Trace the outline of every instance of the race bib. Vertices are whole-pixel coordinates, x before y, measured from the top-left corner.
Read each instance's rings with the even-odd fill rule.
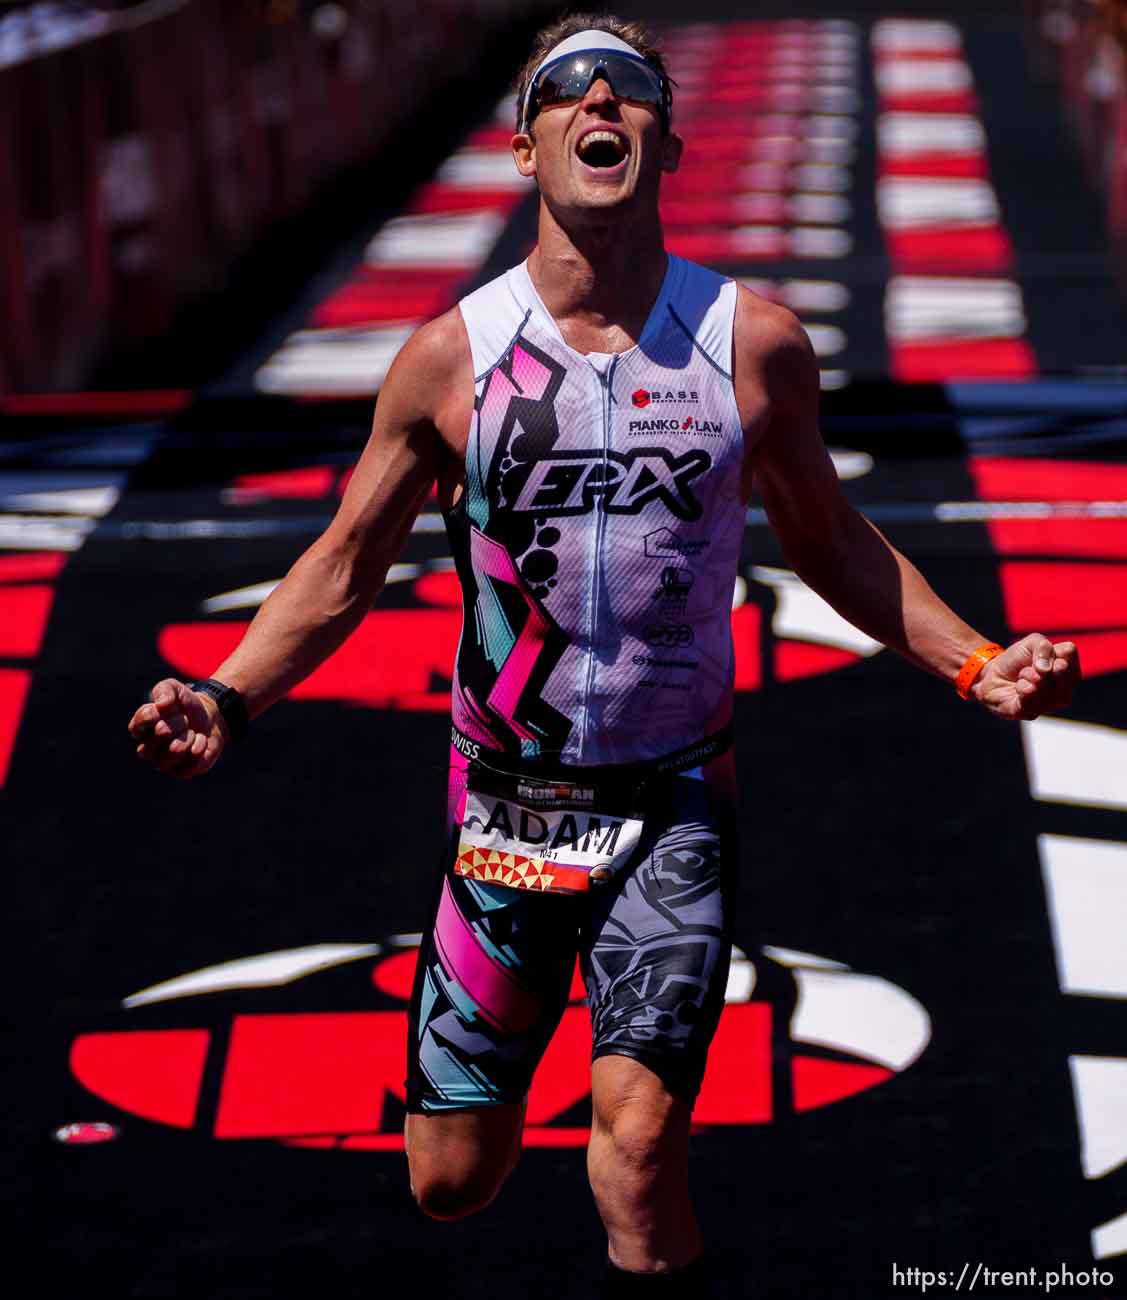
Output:
[[[456,874],[484,882],[537,891],[578,892],[609,882],[634,854],[641,837],[645,818],[636,811],[608,811],[608,800],[593,787],[553,783],[490,772],[471,764],[457,859],[454,866]]]

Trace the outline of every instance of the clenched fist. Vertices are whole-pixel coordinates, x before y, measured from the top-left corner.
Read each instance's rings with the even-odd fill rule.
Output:
[[[177,679],[163,679],[150,692],[151,701],[138,708],[128,725],[129,733],[137,743],[136,754],[160,770],[180,779],[187,779],[206,773],[218,760],[229,737],[228,727],[212,697],[194,691]]]
[[[994,713],[1013,720],[1030,721],[1045,713],[1056,712],[1068,706],[1081,672],[1077,647],[1071,642],[1053,643],[1043,635],[1034,633],[1013,644],[986,664],[971,689],[973,697]]]

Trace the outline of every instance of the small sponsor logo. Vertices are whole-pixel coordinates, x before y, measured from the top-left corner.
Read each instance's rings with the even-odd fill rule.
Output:
[[[699,393],[694,390],[661,390],[640,388],[631,394],[632,403],[636,408],[643,409],[652,404],[673,403],[699,403]]]
[[[652,558],[689,557],[697,555],[710,545],[710,539],[686,539],[664,527],[644,535],[644,553]]]
[[[534,802],[546,802],[565,801],[569,804],[593,804],[595,797],[595,789],[588,787],[579,787],[568,784],[562,784],[547,786],[534,786],[519,782],[517,789],[518,798]]]
[[[627,432],[629,436],[639,436],[657,433],[672,433],[711,436],[720,436],[724,430],[721,422],[689,416],[684,418],[657,418],[633,419],[628,422]]]
[[[451,728],[451,743],[453,748],[463,756],[472,760],[478,760],[480,751],[480,745],[464,736],[455,728]]]
[[[694,632],[692,627],[686,624],[654,624],[645,628],[643,632],[643,638],[649,647],[683,647],[693,644],[694,638]]]
[[[660,659],[652,656],[638,654],[632,657],[632,663],[637,667],[669,668],[695,670],[698,666],[697,661]]]
[[[666,614],[683,614],[694,582],[694,575],[689,569],[670,564],[662,570],[659,586],[652,596]]]

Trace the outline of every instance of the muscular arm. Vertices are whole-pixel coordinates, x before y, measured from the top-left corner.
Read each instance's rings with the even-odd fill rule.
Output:
[[[377,403],[372,431],[334,520],[325,532],[303,553],[260,609],[235,651],[214,670],[214,676],[242,693],[251,718],[261,713],[328,658],[362,621],[383,584],[435,479],[448,476],[459,449],[445,442],[441,430],[456,430],[460,419],[468,426],[472,387],[468,341],[458,312],[451,312],[422,328],[404,347],[388,373]],[[153,690],[154,703],[140,708],[130,725],[142,755],[177,775],[196,775],[212,766],[226,737],[214,701],[168,679]]]
[[[971,652],[989,640],[959,617],[932,589],[917,568],[847,501],[817,427],[818,371],[809,341],[793,315],[753,301],[740,303],[736,334],[737,398],[743,385],[762,384],[769,413],[764,431],[748,454],[770,520],[787,560],[803,580],[854,625],[928,671],[952,683]],[[974,694],[993,711],[1011,717],[1034,717],[1042,710],[1064,706],[1078,672],[1074,648],[1069,642],[1055,648],[1039,634],[1017,643],[982,670]]]

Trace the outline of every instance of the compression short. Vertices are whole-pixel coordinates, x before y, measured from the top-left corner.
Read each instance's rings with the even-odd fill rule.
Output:
[[[592,1059],[616,1053],[635,1058],[651,1069],[674,1095],[692,1103],[700,1087],[709,1046],[723,1008],[730,954],[725,901],[735,856],[731,751],[697,769],[650,784],[644,828],[631,858],[610,883],[572,894],[546,893],[470,879],[456,873],[460,825],[455,810],[464,805],[466,760],[452,754],[450,840],[430,923],[421,947],[410,1012],[407,1105],[413,1113],[431,1113],[522,1101],[565,1008],[578,954],[592,1022]]]

